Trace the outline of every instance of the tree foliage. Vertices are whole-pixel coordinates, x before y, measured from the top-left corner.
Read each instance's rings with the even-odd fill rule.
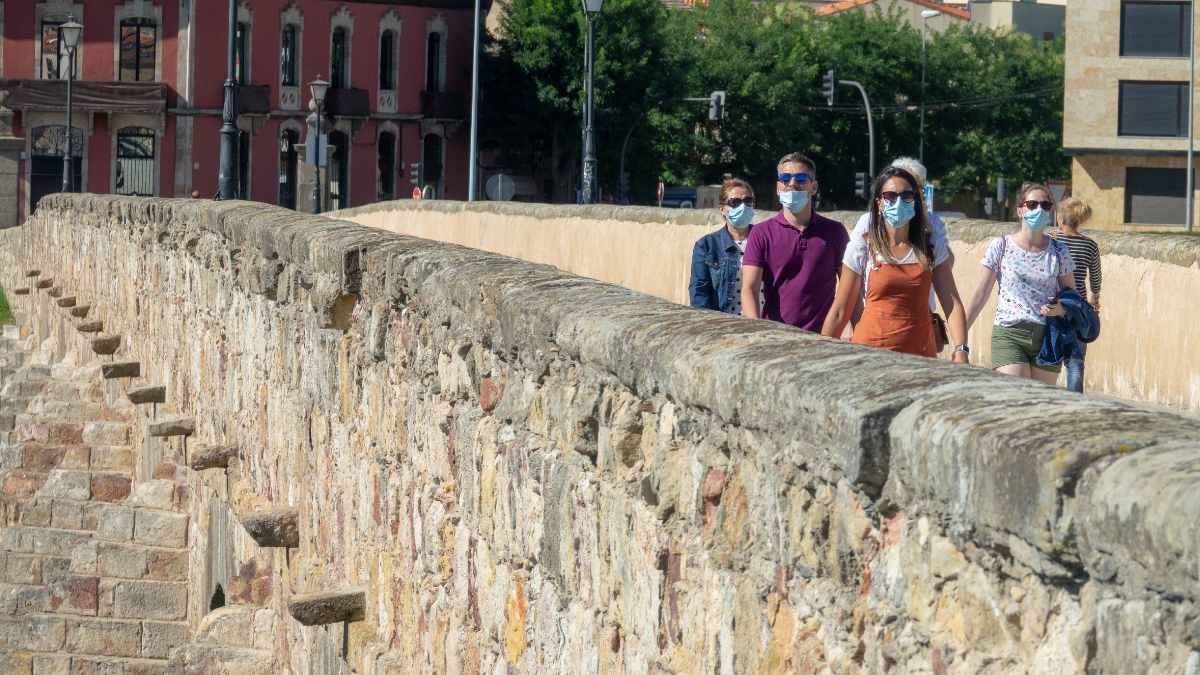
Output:
[[[759,190],[771,191],[776,158],[790,151],[802,151],[816,159],[823,200],[845,206],[860,203],[852,193],[854,172],[869,170],[866,119],[858,92],[840,86],[835,107],[827,107],[820,89],[821,75],[835,67],[840,79],[860,81],[870,96],[875,123],[877,172],[892,157],[920,152],[921,33],[896,15],[856,11],[818,19],[795,3],[716,0],[692,10],[667,12],[658,0],[607,0],[596,24],[596,122],[603,192],[615,192],[620,145],[635,122],[629,153],[635,195],[646,201],[656,179],[678,184],[714,183],[725,173],[749,178]],[[1043,43],[1019,33],[1002,33],[966,24],[928,35],[924,155],[931,174],[945,192],[967,191],[981,197],[1000,176],[1016,180],[1066,177],[1067,162],[1061,151],[1063,63],[1062,42]],[[496,128],[507,148],[558,148],[558,174],[578,159],[583,91],[583,12],[569,0],[512,0],[505,13],[490,87],[520,93],[519,116]],[[726,115],[718,125],[707,121],[707,104],[683,100],[719,89],[726,91]]]

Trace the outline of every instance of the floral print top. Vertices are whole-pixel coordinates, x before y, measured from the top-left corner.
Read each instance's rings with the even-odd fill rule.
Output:
[[[1039,251],[1027,251],[1015,242],[1010,234],[992,241],[982,261],[983,265],[998,273],[999,292],[996,307],[995,324],[1001,326],[1011,326],[1024,322],[1044,324],[1047,319],[1040,314],[1040,308],[1054,300],[1060,291],[1059,276],[1074,272],[1074,264],[1065,244],[1048,238],[1046,247]]]

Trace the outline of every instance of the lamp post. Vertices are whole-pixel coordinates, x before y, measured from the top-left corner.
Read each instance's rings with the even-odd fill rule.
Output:
[[[481,6],[481,0],[475,0],[473,44],[472,75],[472,90],[469,153],[468,201],[477,201],[478,136],[477,130],[478,124],[478,107],[480,94],[479,77]]]
[[[586,104],[584,116],[583,173],[581,188],[581,201],[585,204],[592,204],[596,169],[596,160],[593,133],[593,76],[594,56],[593,51],[594,31],[593,20],[602,8],[603,0],[582,0],[587,28],[585,48],[586,92]]]
[[[68,61],[67,72],[66,117],[66,129],[65,150],[63,164],[63,192],[74,192],[72,169],[73,139],[73,114],[72,83],[74,76],[75,53],[80,39],[83,27],[70,16],[66,23],[62,24],[59,30]],[[59,69],[61,76],[61,63]]]
[[[919,151],[918,155],[921,162],[924,162],[923,150],[924,146],[925,110],[926,88],[926,36],[928,19],[938,16],[943,12],[936,10],[928,9],[921,12],[922,24],[922,38],[921,53],[922,57],[921,80],[920,122],[919,141]]]
[[[218,188],[218,199],[229,200],[236,198],[235,160],[237,151],[237,92],[235,76],[237,17],[237,0],[228,0],[228,11],[227,77],[224,84],[223,122],[220,131],[221,137]]]
[[[313,153],[315,169],[315,179],[312,196],[314,214],[319,214],[321,210],[321,197],[322,189],[321,174],[322,156],[324,149],[321,142],[322,132],[323,103],[330,83],[324,80],[318,75],[316,80],[310,83],[310,87],[315,117],[315,136],[313,146]]]

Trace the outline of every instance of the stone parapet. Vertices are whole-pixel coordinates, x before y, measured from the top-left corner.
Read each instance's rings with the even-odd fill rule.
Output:
[[[168,373],[167,400],[185,403],[199,437],[243,450],[227,471],[191,474],[189,626],[199,627],[219,580],[222,599],[273,609],[275,657],[306,665],[342,653],[359,672],[414,673],[433,663],[485,671],[542,672],[548,664],[571,663],[581,672],[1047,672],[1183,672],[1200,631],[1195,550],[1200,528],[1192,498],[1200,484],[1189,457],[1200,451],[1200,421],[1125,403],[1093,399],[991,373],[837,342],[774,324],[706,313],[535,263],[256,204],[52,194],[26,226],[0,233],[0,284],[11,285],[33,264],[86,299],[150,378]],[[364,621],[347,624],[344,635],[287,621],[289,601],[311,589],[362,589]],[[225,512],[259,512],[275,504],[296,505],[299,546],[260,549]],[[16,299],[45,355],[72,354],[80,338],[44,294]],[[135,439],[136,452],[150,452],[151,440]]]

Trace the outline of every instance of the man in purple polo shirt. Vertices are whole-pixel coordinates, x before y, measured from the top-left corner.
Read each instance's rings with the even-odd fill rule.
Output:
[[[783,209],[773,218],[755,225],[748,239],[743,260],[742,308],[745,316],[759,319],[758,302],[761,288],[763,300],[761,318],[779,321],[808,331],[819,332],[833,301],[841,261],[848,242],[848,235],[843,225],[813,212],[812,198],[817,192],[816,169],[813,161],[800,153],[791,153],[781,158],[777,166],[777,193]]]

